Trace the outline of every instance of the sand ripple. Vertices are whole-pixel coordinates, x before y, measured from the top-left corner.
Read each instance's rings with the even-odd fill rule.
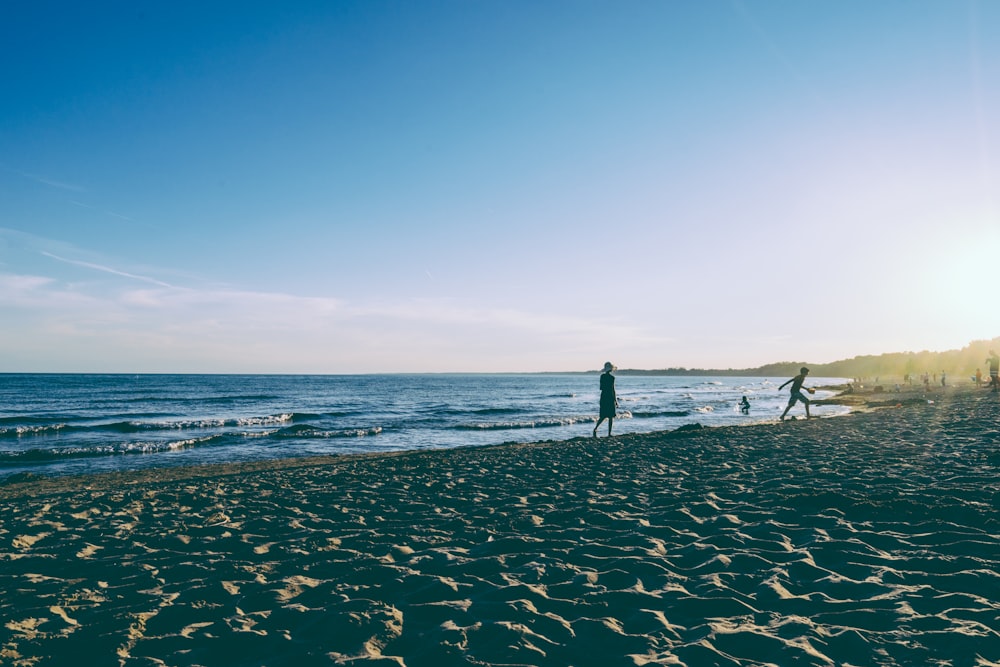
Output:
[[[8,488],[0,498],[4,520],[0,530],[0,663],[15,665],[410,665],[1000,665],[1000,403],[977,394],[928,406],[912,406],[835,419],[657,435],[278,464],[246,469],[137,474]]]

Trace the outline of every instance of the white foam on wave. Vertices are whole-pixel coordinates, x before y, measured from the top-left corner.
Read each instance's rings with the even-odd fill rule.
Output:
[[[317,431],[310,434],[311,437],[342,438],[349,437],[360,437],[372,436],[380,434],[383,430],[381,426],[376,426],[367,428],[349,429],[334,431]]]
[[[286,423],[292,420],[294,414],[288,413],[259,417],[238,418],[236,422],[238,426],[265,426]]]
[[[473,424],[461,425],[455,427],[461,430],[504,430],[525,429],[568,426],[583,422],[592,422],[595,417],[588,415],[582,416],[559,417],[518,421],[482,422]]]
[[[52,424],[54,425],[22,426],[18,426],[14,429],[0,429],[0,435],[13,432],[19,437],[29,435],[43,434],[51,432],[57,432],[67,427],[67,424]]]

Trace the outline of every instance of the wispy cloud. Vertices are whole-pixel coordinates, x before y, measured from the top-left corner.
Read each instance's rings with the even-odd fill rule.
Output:
[[[541,336],[571,337],[577,340],[626,341],[667,344],[671,339],[650,334],[639,327],[609,319],[580,317],[555,311],[539,312],[500,307],[494,308],[478,306],[452,300],[421,299],[409,301],[347,306],[344,310],[356,318],[385,319],[412,324],[421,322],[448,327],[472,327],[492,331],[504,330],[509,331],[518,330]]]
[[[130,222],[136,222],[133,218],[108,210],[100,208],[75,200],[69,200],[73,205],[95,211],[103,214]]]
[[[29,275],[21,275],[8,274],[4,275],[0,275],[0,287],[2,287],[5,293],[16,292],[23,292],[38,289],[54,283],[53,278]]]
[[[47,340],[54,350],[86,350],[94,368],[118,368],[129,358],[134,368],[181,369],[192,371],[358,372],[439,370],[519,370],[545,368],[581,368],[581,359],[602,361],[606,354],[624,358],[623,350],[657,349],[670,341],[635,326],[611,320],[585,318],[553,312],[542,313],[433,299],[355,303],[330,296],[311,296],[210,286],[197,288],[181,287],[97,264],[54,258],[91,269],[149,283],[150,287],[111,289],[97,283],[68,284],[38,275],[0,275],[0,306],[27,309],[32,315],[19,319],[33,327],[20,336],[23,341]]]
[[[95,297],[68,289],[56,280],[50,277],[27,274],[0,274],[0,307],[14,307],[44,312],[72,312],[77,306],[92,307],[98,303]],[[12,321],[7,322],[13,327]]]
[[[17,169],[11,169],[9,170],[35,182],[55,188],[79,193],[88,192],[87,188],[83,186],[54,179],[47,176],[32,173]]]
[[[399,299],[390,297],[359,302],[333,295],[307,295],[203,283],[192,277],[177,285],[157,277],[171,271],[135,270],[66,243],[0,228],[14,256],[45,257],[53,263],[31,266],[30,270],[0,273],[0,307],[19,311],[7,338],[22,346],[46,347],[68,356],[73,349],[76,368],[82,358],[96,370],[113,368],[202,371],[347,372],[446,370],[509,370],[579,368],[595,359],[594,367],[608,355],[622,361],[628,354],[665,349],[672,341],[631,322],[610,317],[581,315],[558,308],[534,310],[460,299]],[[56,270],[57,264],[75,267],[114,279],[81,281]]]
[[[91,192],[87,187],[59,180],[43,175],[36,174],[13,168],[0,164],[0,168],[37,183],[61,190],[81,194]],[[102,214],[129,222],[137,222],[133,218],[117,212],[85,203],[76,199],[68,199],[69,203],[75,206],[95,211]]]
[[[110,274],[150,283],[163,287],[171,288],[175,286],[160,280],[123,271],[95,263],[69,259],[56,255],[47,251],[42,251],[41,254],[61,262]]]

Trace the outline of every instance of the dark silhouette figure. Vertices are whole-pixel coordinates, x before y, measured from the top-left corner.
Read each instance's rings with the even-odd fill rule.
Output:
[[[739,404],[740,411],[744,414],[749,414],[750,403],[745,394]]]
[[[611,435],[612,427],[618,404],[614,384],[615,379],[611,372],[616,369],[610,362],[606,362],[604,366],[602,375],[600,377],[600,386],[601,392],[599,417],[593,431],[593,436],[597,438],[597,432],[602,422],[606,419],[608,420],[608,436]]]
[[[1000,365],[1000,358],[995,351],[991,349],[989,352],[989,357],[985,360],[989,365],[989,370],[991,390],[994,393],[1000,392]]]
[[[779,419],[783,420],[789,411],[795,404],[796,402],[800,401],[804,404],[806,413],[806,419],[810,418],[810,413],[809,409],[810,401],[802,392],[803,386],[806,376],[809,372],[809,368],[803,367],[800,370],[800,374],[782,384],[779,388],[779,391],[787,385],[791,383],[789,403]],[[811,394],[815,391],[812,389],[807,389]]]

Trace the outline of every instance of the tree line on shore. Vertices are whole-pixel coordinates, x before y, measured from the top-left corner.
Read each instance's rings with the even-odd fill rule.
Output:
[[[958,350],[886,353],[878,355],[865,355],[824,364],[798,361],[784,361],[746,369],[702,369],[672,368],[655,370],[621,369],[616,372],[622,375],[713,376],[723,376],[790,377],[796,375],[802,366],[809,366],[811,377],[845,377],[849,378],[900,377],[908,374],[917,376],[925,372],[933,374],[943,372],[955,376],[972,376],[978,368],[986,374],[985,360],[990,350],[1000,349],[1000,336],[989,340],[977,340]]]

